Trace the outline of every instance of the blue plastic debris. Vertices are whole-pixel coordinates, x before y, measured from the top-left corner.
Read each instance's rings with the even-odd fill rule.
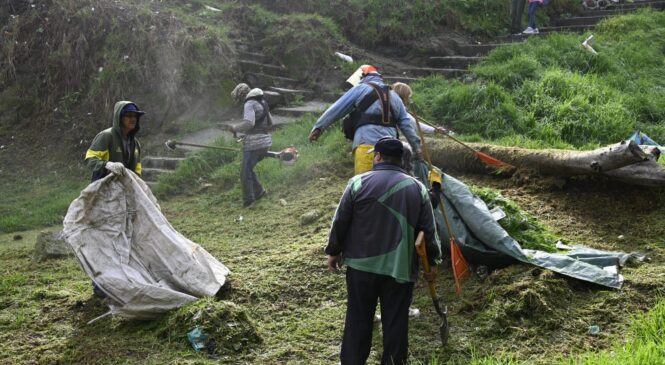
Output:
[[[186,334],[189,341],[196,352],[206,348],[206,344],[207,336],[199,327],[196,327]]]

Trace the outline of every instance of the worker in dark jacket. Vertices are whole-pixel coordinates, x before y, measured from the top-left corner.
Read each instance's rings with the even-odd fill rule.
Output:
[[[355,176],[349,181],[336,212],[325,252],[328,256],[328,268],[333,271],[338,270],[344,262],[347,266],[346,277],[348,301],[341,353],[342,365],[365,364],[371,348],[374,313],[379,297],[383,330],[383,354],[381,364],[399,365],[406,364],[408,349],[408,310],[418,272],[418,257],[415,251],[414,243],[417,232],[424,231],[428,256],[433,264],[440,259],[441,251],[427,189],[422,183],[407,174],[401,167],[403,151],[402,141],[389,137],[378,141],[370,152],[374,153],[374,165],[372,171]]]
[[[92,172],[92,182],[98,180],[106,176],[110,172],[117,175],[123,174],[126,168],[141,176],[141,147],[139,141],[134,137],[140,128],[139,119],[145,112],[141,111],[136,104],[130,101],[120,101],[115,104],[112,121],[112,127],[98,133],[86,153],[85,162]]]
[[[236,86],[232,92],[233,99],[238,103],[244,103],[243,110],[243,122],[230,128],[234,135],[238,132],[244,133],[243,142],[243,155],[240,175],[243,195],[243,207],[248,207],[256,201],[266,195],[266,191],[259,182],[256,174],[254,168],[266,155],[272,143],[270,132],[273,123],[268,104],[263,95],[263,91],[258,88],[250,89],[247,84],[241,83]]]

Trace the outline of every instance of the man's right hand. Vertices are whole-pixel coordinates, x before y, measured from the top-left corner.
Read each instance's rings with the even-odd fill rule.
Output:
[[[308,137],[309,141],[315,141],[318,139],[322,132],[321,129],[317,128],[314,128],[310,133]]]
[[[107,162],[104,167],[114,175],[119,176],[123,176],[125,172],[125,168],[123,164],[119,162]]]
[[[336,255],[334,256],[328,256],[327,259],[328,267],[329,271],[334,272],[336,272],[340,270],[343,264],[342,261],[341,255]]]

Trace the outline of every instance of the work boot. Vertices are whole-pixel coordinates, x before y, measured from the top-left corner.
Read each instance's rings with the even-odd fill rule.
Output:
[[[255,201],[257,201],[262,198],[266,196],[267,195],[267,191],[265,190],[263,190],[256,196]]]

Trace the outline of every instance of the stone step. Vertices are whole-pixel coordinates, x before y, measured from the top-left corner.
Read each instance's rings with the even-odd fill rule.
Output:
[[[175,170],[179,165],[185,158],[179,157],[173,157],[151,156],[146,156],[142,158],[142,165],[144,169],[149,168],[166,169]]]
[[[575,26],[584,25],[591,26],[595,25],[599,22],[608,16],[588,16],[586,17],[577,17],[558,19],[554,21],[554,26]]]
[[[298,98],[308,98],[313,96],[313,91],[309,90],[299,89],[294,89],[286,88],[271,86],[267,90],[279,93],[284,96],[288,103],[289,102]]]
[[[260,87],[267,90],[270,86],[292,88],[297,88],[299,81],[291,78],[267,74],[263,73],[247,72],[244,77],[246,82],[253,87]]]
[[[636,1],[632,3],[625,3],[612,6],[608,7],[604,9],[590,10],[584,10],[579,16],[600,16],[619,15],[627,13],[633,12],[641,8],[647,7],[651,7],[660,10],[665,10],[665,0],[658,0],[656,1]]]
[[[268,73],[272,75],[283,76],[288,76],[288,70],[284,67],[277,65],[257,62],[249,60],[238,60],[237,62],[240,66],[245,72],[264,73]]]
[[[411,67],[413,68],[403,69],[402,72],[405,76],[409,76],[422,77],[437,74],[441,75],[447,78],[456,78],[468,73],[468,69],[445,68],[423,67]]]
[[[169,173],[173,173],[173,170],[166,169],[152,168],[143,168],[142,171],[141,176],[144,181],[154,181],[156,182],[158,178],[161,174]]]
[[[428,58],[428,65],[432,67],[446,68],[463,69],[467,69],[469,65],[474,64],[480,61],[483,57],[473,56],[433,56]]]
[[[264,97],[270,107],[275,107],[288,104],[288,101],[284,95],[278,92],[270,90],[264,90]]]
[[[247,51],[240,51],[238,55],[240,58],[256,62],[263,63],[272,63],[272,58],[262,53]]]
[[[646,7],[654,7],[662,9],[665,7],[665,0],[646,0],[644,1],[635,1],[631,2],[623,1],[618,4],[614,4],[602,10],[621,10],[636,9]]]
[[[418,79],[419,78],[410,76],[402,75],[383,75],[384,82],[387,84],[391,84],[396,82],[400,82],[408,84],[418,80]]]
[[[272,114],[279,116],[294,117],[300,117],[309,113],[320,114],[324,112],[330,104],[326,102],[318,101],[313,100],[306,102],[302,105],[290,107],[284,107],[276,108],[272,110]]]
[[[499,46],[505,45],[507,43],[493,43],[491,44],[481,44],[473,45],[475,44],[461,45],[458,46],[458,53],[463,56],[472,57],[478,57],[487,55],[490,51]]]

